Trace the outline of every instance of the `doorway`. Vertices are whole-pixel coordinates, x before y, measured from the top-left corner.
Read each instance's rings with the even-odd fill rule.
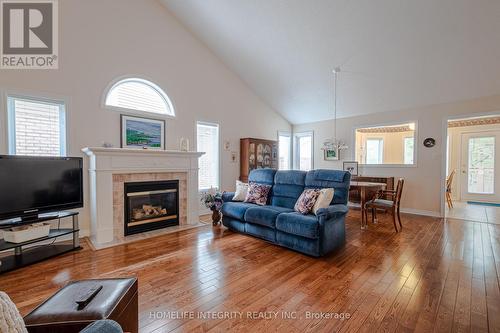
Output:
[[[452,120],[448,121],[448,130],[446,163],[447,179],[452,178],[448,183],[450,200],[446,202],[445,217],[500,224],[500,115]]]
[[[471,203],[475,202],[495,204],[500,202],[500,181],[494,176],[497,174],[496,169],[500,166],[499,162],[500,156],[499,147],[500,131],[489,131],[485,132],[478,132],[462,133],[461,138],[461,153],[460,172],[462,178],[460,191],[462,200]]]

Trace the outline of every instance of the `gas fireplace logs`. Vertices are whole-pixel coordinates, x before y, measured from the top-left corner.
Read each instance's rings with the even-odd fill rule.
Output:
[[[161,207],[162,206],[154,206],[145,204],[140,208],[134,208],[132,214],[134,220],[139,220],[147,218],[151,218],[165,215],[167,214],[167,210],[166,209]]]

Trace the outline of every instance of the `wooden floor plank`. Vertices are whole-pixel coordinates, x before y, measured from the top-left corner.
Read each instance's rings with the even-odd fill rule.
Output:
[[[84,244],[83,250],[65,255],[12,272],[0,275],[0,289],[8,293],[24,315],[72,279],[135,276],[139,279],[139,315],[141,332],[371,332],[379,331],[406,332],[454,331],[485,332],[500,330],[500,275],[500,226],[483,223],[409,215],[403,215],[403,232],[395,233],[389,216],[380,215],[378,224],[369,224],[368,230],[359,230],[359,211],[350,211],[346,224],[347,243],[343,249],[325,258],[312,258],[248,236],[233,233],[222,227],[205,226],[97,251]],[[196,316],[212,314],[212,319],[179,317],[179,313],[192,313]],[[253,314],[276,313],[276,318],[259,318]],[[238,314],[231,317],[219,317],[224,313]]]

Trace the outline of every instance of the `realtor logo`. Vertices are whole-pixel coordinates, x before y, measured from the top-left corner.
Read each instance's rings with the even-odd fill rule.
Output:
[[[29,1],[13,0],[0,0],[1,34],[1,57],[0,68],[7,69],[58,69],[58,25],[57,0],[33,0]]]

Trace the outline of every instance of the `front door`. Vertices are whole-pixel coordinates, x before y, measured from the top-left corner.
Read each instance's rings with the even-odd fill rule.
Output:
[[[500,143],[500,131],[490,131],[484,132],[466,133],[462,134],[461,175],[461,196],[463,201],[468,201],[494,203],[500,203],[500,176],[497,171],[500,167],[500,153],[499,149]]]

